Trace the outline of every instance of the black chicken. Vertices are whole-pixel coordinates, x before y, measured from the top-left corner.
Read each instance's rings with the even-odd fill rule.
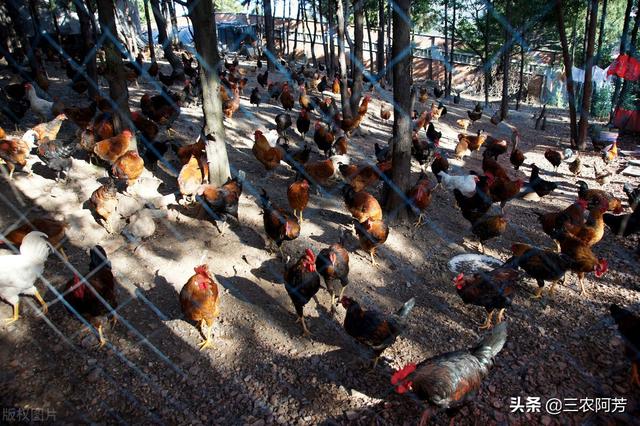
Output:
[[[276,129],[279,135],[282,135],[292,124],[292,118],[290,114],[286,113],[283,113],[276,115],[275,119]]]
[[[261,100],[261,95],[260,95],[258,87],[256,87],[251,91],[250,98],[250,102],[252,105],[256,105],[256,107],[259,107]]]
[[[620,333],[625,340],[626,354],[632,363],[631,374],[631,383],[640,386],[640,376],[639,372],[640,364],[640,316],[632,312],[617,305],[613,304],[610,307],[610,311]]]
[[[323,277],[327,291],[331,294],[331,309],[333,312],[337,294],[339,293],[338,299],[342,299],[344,290],[349,283],[348,277],[349,271],[349,255],[344,246],[344,232],[342,232],[339,243],[332,244],[331,246],[320,251],[316,260],[316,267],[319,274]]]
[[[558,187],[557,183],[545,180],[539,177],[540,170],[537,165],[533,164],[531,167],[531,173],[530,178],[528,183],[524,185],[523,191],[520,193],[520,197],[526,196],[528,194],[534,192],[540,197],[548,195]]]
[[[290,266],[286,267],[284,274],[285,288],[294,306],[299,321],[301,322],[304,336],[311,335],[305,323],[303,311],[305,305],[316,295],[320,288],[320,277],[316,271],[316,259],[312,250],[307,248],[304,255],[300,257],[298,261]]]

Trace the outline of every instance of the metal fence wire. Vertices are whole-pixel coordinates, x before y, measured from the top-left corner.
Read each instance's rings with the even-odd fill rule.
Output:
[[[231,224],[232,233],[214,231],[204,225],[224,221],[201,196],[188,208],[175,201],[159,205],[139,191],[120,190],[119,197],[138,202],[138,211],[153,211],[154,230],[164,234],[139,238],[128,233],[108,234],[83,214],[90,190],[108,179],[111,167],[94,166],[77,146],[81,129],[65,120],[57,139],[62,145],[74,147],[72,165],[63,179],[54,179],[41,168],[35,151],[27,156],[32,176],[5,173],[0,198],[4,246],[16,255],[21,251],[4,237],[24,223],[37,228],[34,218],[64,211],[67,234],[48,261],[38,280],[44,284],[47,314],[28,297],[19,300],[30,308],[27,314],[1,331],[4,390],[0,392],[3,422],[70,422],[136,424],[414,424],[427,405],[412,393],[398,396],[389,378],[401,366],[452,350],[471,347],[484,333],[475,334],[461,300],[450,288],[446,259],[468,251],[458,243],[463,232],[449,221],[452,198],[438,187],[423,227],[412,230],[391,222],[391,232],[404,235],[407,253],[380,246],[385,265],[375,269],[352,253],[355,273],[346,291],[367,308],[375,308],[381,299],[388,301],[385,311],[392,312],[414,295],[419,303],[401,339],[384,353],[386,361],[374,371],[356,361],[371,359],[371,352],[344,333],[339,314],[320,311],[312,326],[317,332],[308,338],[298,337],[292,307],[282,285],[286,260],[296,261],[306,247],[325,248],[343,228],[348,231],[352,220],[344,215],[343,182],[320,183],[287,151],[284,165],[267,174],[249,151],[254,128],[274,129],[273,117],[286,111],[266,99],[264,108],[241,103],[233,117],[224,119],[231,176],[242,176],[241,221]],[[628,398],[626,412],[604,414],[593,412],[554,418],[551,422],[597,424],[609,416],[617,422],[633,424],[638,410],[633,392],[596,372],[600,368],[619,377],[628,366],[621,346],[598,347],[616,334],[603,302],[592,298],[569,302],[582,318],[571,319],[570,307],[550,302],[542,308],[514,302],[505,354],[499,354],[479,394],[455,419],[456,424],[473,424],[477,422],[526,424],[548,419],[540,412],[521,414],[508,412],[510,396]],[[101,57],[106,43],[111,41],[138,78],[129,88],[131,110],[138,110],[140,94],[158,95],[180,114],[174,126],[178,136],[149,139],[138,130],[134,136],[144,158],[158,157],[158,167],[148,166],[142,177],[162,185],[156,194],[163,200],[181,196],[175,181],[182,168],[169,146],[192,144],[204,125],[197,113],[202,104],[199,72],[189,78],[189,100],[171,96],[186,86],[167,86],[149,72],[149,63],[136,63],[136,56],[105,26],[100,26],[89,51],[79,56],[76,45],[46,31],[36,32],[23,56],[2,45],[0,51],[8,66],[0,65],[2,79],[32,83],[41,99],[77,106],[93,100],[71,92],[60,61],[71,66],[74,81],[83,80],[117,114],[120,104],[109,96],[106,78],[91,79],[87,67],[95,56]],[[312,186],[310,208],[298,240],[285,244],[285,259],[262,254],[264,234],[261,218],[242,211],[259,210],[263,188],[276,206],[286,207],[286,186],[301,174]],[[195,349],[196,329],[181,317],[177,292],[188,279],[197,259],[208,264],[220,289],[222,315],[215,325],[215,348],[200,352]],[[514,44],[529,49],[522,34],[551,14],[556,2],[541,4],[539,12],[518,29],[487,0],[484,6],[509,34],[509,42],[479,67],[490,70]],[[101,349],[92,346],[102,331],[64,298],[82,285],[92,293],[114,322]],[[407,114],[378,79],[411,54],[415,46],[407,45],[375,76],[347,49],[350,66],[361,69],[376,100],[391,105],[395,114]],[[269,82],[287,82],[294,90],[307,82],[296,70],[311,66],[260,48],[261,58],[273,61],[277,70],[269,74]],[[562,395],[562,385],[532,386],[536,364],[566,366],[557,375],[573,380],[570,390],[589,389],[590,395]],[[89,280],[109,261],[118,282],[117,304],[110,304]],[[16,115],[5,101],[2,124],[9,136],[20,137],[38,122],[35,114]],[[229,53],[213,71],[223,76],[223,62],[236,57],[249,81],[240,98],[246,102],[259,72],[256,59]],[[395,208],[417,210],[414,202],[374,163],[384,190],[397,193],[404,201]],[[539,235],[514,220],[508,230],[512,240],[539,245]],[[48,92],[38,86],[27,64],[32,56],[42,62],[51,85]],[[100,242],[109,254],[98,267],[87,271],[87,249]],[[289,129],[278,140],[298,149],[314,144]],[[350,147],[351,164],[370,155],[371,147],[365,134],[362,145]],[[192,44],[177,47],[203,68],[209,66]],[[395,24],[411,26],[413,21],[391,0]],[[312,118],[332,126],[334,118],[316,108]],[[161,72],[170,67],[161,53],[166,46],[155,46]],[[27,5],[20,5],[21,19],[34,22]],[[389,127],[376,134],[377,140],[393,140]],[[436,410],[431,421],[440,424],[448,420]],[[599,352],[613,351],[601,368]],[[428,253],[422,261],[408,255],[414,251]],[[535,321],[545,315],[546,336]],[[526,300],[528,279],[517,288]],[[200,207],[205,217],[196,218],[187,214]],[[66,283],[75,276],[78,284],[66,290]],[[516,201],[519,211],[531,206],[524,201]],[[441,147],[436,151],[451,158],[449,149]],[[73,0],[74,7],[84,10],[84,2]],[[321,100],[332,94],[310,92]],[[312,161],[325,158],[313,149]],[[585,352],[576,352],[577,343],[585,344]],[[348,251],[358,250],[353,237]],[[592,323],[581,322],[590,311]],[[222,81],[229,97],[235,93]],[[264,337],[281,330],[281,337]],[[305,311],[309,315],[314,304],[309,302]],[[439,218],[430,214],[442,208]],[[291,113],[294,124],[298,106]],[[136,129],[131,120],[124,127]]]

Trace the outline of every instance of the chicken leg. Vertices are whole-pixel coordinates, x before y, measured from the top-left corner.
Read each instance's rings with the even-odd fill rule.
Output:
[[[498,313],[497,322],[498,324],[502,322],[504,317],[505,309],[506,308],[502,308]]]
[[[107,342],[107,341],[104,336],[103,331],[103,327],[101,323],[97,328],[98,332],[99,343],[98,343],[97,347],[100,348],[104,347]]]
[[[427,408],[423,413],[420,419],[419,425],[422,426],[426,426],[429,422],[431,415],[432,415],[431,410],[430,408]]]
[[[7,325],[11,324],[15,322],[19,319],[19,302],[15,302],[17,303],[13,306],[13,316],[9,318],[4,318],[3,320]]]
[[[303,336],[310,336],[311,334],[306,325],[304,318],[304,316],[299,316],[297,321],[295,322],[301,322],[303,330]]]
[[[638,363],[634,362],[632,363],[631,372],[631,382],[632,386],[634,384],[640,386],[640,376],[638,370]]]
[[[534,295],[530,297],[533,299],[541,299],[542,297],[542,293],[544,288],[543,287],[539,287],[536,291]]]
[[[582,272],[579,276],[579,284],[581,292],[581,296],[587,296],[588,294],[584,285],[584,275]]]
[[[48,312],[48,306],[47,304],[41,296],[37,289],[36,291],[35,289],[34,296],[42,306],[42,313],[46,315]]]
[[[496,310],[492,310],[488,313],[487,318],[487,319],[483,325],[478,328],[482,329],[487,329],[491,328],[492,324],[492,317],[495,311]]]
[[[424,214],[420,213],[416,222],[414,225],[414,227],[419,227],[422,223],[423,215]]]
[[[202,321],[201,319],[200,327],[201,331],[205,336],[205,340],[204,340],[199,344],[200,348],[200,350],[203,350],[207,348],[211,348],[213,347],[212,336],[212,326],[209,326],[204,319]]]

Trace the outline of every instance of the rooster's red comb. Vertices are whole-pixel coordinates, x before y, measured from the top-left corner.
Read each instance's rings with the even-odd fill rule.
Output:
[[[392,375],[391,380],[391,384],[394,385],[398,384],[416,370],[416,364],[414,363],[410,363],[405,366],[401,369],[397,371]]]
[[[208,275],[209,271],[208,269],[208,265],[204,264],[195,267],[194,270],[196,273],[197,274],[201,274]]]

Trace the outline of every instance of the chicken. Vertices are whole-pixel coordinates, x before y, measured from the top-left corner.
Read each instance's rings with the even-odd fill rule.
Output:
[[[9,139],[7,140],[0,140],[0,160],[4,161],[9,171],[9,180],[13,180],[13,174],[15,170],[16,166],[20,166],[31,174],[31,170],[27,168],[27,160],[30,150],[28,144],[21,140],[13,139]]]
[[[95,101],[92,101],[88,106],[84,107],[67,107],[63,109],[63,113],[69,120],[75,124],[81,129],[86,129],[89,125],[95,114],[97,110],[97,105]]]
[[[374,354],[372,368],[376,367],[380,357],[384,350],[393,345],[398,337],[407,328],[407,318],[415,306],[415,299],[411,298],[396,312],[390,315],[386,315],[374,309],[364,310],[360,306],[356,301],[348,297],[341,297],[340,301],[342,305],[346,310],[344,325],[345,331],[356,340],[363,345],[372,350]]]
[[[417,228],[421,223],[426,210],[431,203],[433,188],[431,188],[427,176],[422,172],[419,177],[417,182],[410,190],[407,196],[410,201],[408,208],[418,216],[417,222],[414,224]]]
[[[535,212],[538,218],[544,232],[551,237],[564,231],[568,224],[575,226],[582,226],[584,223],[584,212],[587,207],[587,203],[583,200],[578,200],[577,202],[571,205],[562,211],[543,214],[539,212]],[[559,244],[558,246],[558,252],[560,249]]]
[[[297,216],[297,212],[299,212],[299,222],[302,223],[303,221],[303,212],[307,205],[309,198],[309,184],[306,179],[302,179],[294,182],[288,187],[287,194],[288,201],[290,206],[293,210],[295,215]]]
[[[437,146],[439,146],[439,142],[442,136],[442,132],[440,131],[436,131],[434,126],[432,122],[431,121],[427,127],[426,135],[428,140],[433,143]]]
[[[292,118],[290,114],[286,113],[282,113],[277,115],[276,114],[275,120],[277,133],[282,136],[286,130],[292,126]]]
[[[260,130],[256,130],[254,134],[254,144],[252,148],[252,151],[257,160],[261,162],[266,170],[272,170],[276,168],[285,157],[285,152],[283,148],[279,146],[271,147],[267,139]]]
[[[135,111],[131,112],[131,118],[133,123],[140,133],[143,135],[147,142],[151,142],[155,139],[159,132],[159,128],[157,124],[150,120],[146,118],[141,114]]]
[[[217,285],[210,273],[207,264],[195,266],[194,270],[195,274],[191,276],[181,290],[179,296],[182,311],[186,318],[191,321],[199,322],[201,332],[205,338],[199,345],[201,350],[212,347],[213,345],[212,335],[213,323],[219,314],[219,294]]]
[[[478,130],[477,135],[473,136],[474,135],[459,134],[458,137],[459,141],[466,141],[468,148],[471,153],[478,151],[487,139],[487,135],[483,133],[483,130]]]
[[[570,222],[564,224],[564,229],[569,233],[581,241],[589,247],[592,247],[600,241],[604,235],[604,224],[603,215],[607,210],[608,206],[592,206],[589,210],[589,216],[586,222],[581,224],[574,224]],[[578,200],[583,202],[585,200]]]
[[[99,339],[99,347],[103,347],[107,342],[103,333],[103,327],[107,316],[111,315],[115,324],[116,318],[117,299],[116,288],[117,282],[113,275],[111,264],[103,247],[96,245],[90,251],[90,265],[85,277],[81,277],[75,274],[73,278],[65,284],[64,298],[70,307],[69,312],[74,316],[80,316],[93,327],[97,330]]]
[[[71,155],[75,152],[75,145],[64,145],[61,140],[49,140],[46,136],[38,145],[37,150],[38,156],[48,167],[56,172],[56,180],[59,180],[62,172],[66,174],[72,165]]]
[[[478,178],[476,189],[473,195],[469,197],[467,197],[461,193],[458,189],[454,189],[453,192],[458,206],[461,210],[463,217],[472,224],[485,215],[485,214],[492,206],[493,202],[489,192],[488,180],[486,176],[483,176]]]
[[[250,99],[250,104],[255,105],[257,106],[255,107],[259,107],[261,102],[261,97],[258,86],[251,90]]]
[[[551,163],[554,168],[554,172],[557,172],[557,168],[559,167],[562,162],[563,158],[563,154],[559,152],[552,149],[547,149],[544,154],[544,157]]]
[[[461,137],[461,133],[458,137],[459,141],[456,145],[454,150],[455,158],[459,160],[463,159],[464,157],[470,153],[469,146],[469,142],[467,138],[463,137]]]
[[[181,165],[187,164],[192,156],[199,158],[205,153],[206,144],[205,143],[205,139],[213,138],[213,135],[209,136],[202,137],[202,134],[195,143],[183,146],[176,147],[172,144],[171,146],[179,160]]]
[[[17,248],[20,247],[26,235],[33,231],[38,231],[46,234],[48,243],[54,248],[58,250],[66,259],[67,257],[63,248],[63,243],[66,238],[66,234],[67,224],[63,222],[43,216],[29,219],[26,223],[16,228],[4,235],[2,239],[6,243],[10,243]]]
[[[130,146],[133,135],[130,130],[125,130],[119,134],[110,138],[97,142],[94,147],[94,153],[101,159],[111,164],[115,163],[117,159],[124,155],[130,148]]]
[[[308,179],[311,185],[317,189],[318,185],[326,186],[331,178],[335,177],[336,171],[336,167],[334,157],[342,157],[340,156],[335,156],[328,159],[308,162],[304,166],[304,177]]]
[[[484,329],[492,328],[492,317],[495,310],[499,310],[497,317],[497,324],[501,323],[505,311],[511,304],[516,291],[516,285],[521,275],[515,269],[499,267],[488,272],[480,271],[466,277],[461,273],[453,280],[458,294],[464,303],[484,307],[488,314],[486,322],[479,328]]]
[[[460,119],[456,120],[456,122],[461,129],[465,132],[466,132],[471,122],[469,119]]]
[[[588,205],[591,206],[599,205],[608,206],[608,210],[618,214],[622,212],[622,208],[621,201],[602,190],[596,189],[589,189],[587,183],[581,180],[576,182],[578,186],[578,198],[587,201]]]
[[[567,233],[563,233],[557,237],[561,248],[561,253],[571,257],[571,271],[577,274],[582,296],[587,294],[584,284],[584,277],[586,273],[594,272],[597,279],[601,277],[608,271],[608,262],[603,258],[598,259],[592,251],[590,247],[579,239]]]
[[[265,190],[262,188],[262,193],[260,198],[261,206],[263,210],[264,228],[270,242],[274,242],[284,259],[284,256],[281,248],[283,241],[291,241],[297,238],[300,233],[300,225],[297,218],[285,210],[277,207],[272,204]]]
[[[370,255],[372,263],[374,266],[378,264],[375,260],[375,253],[378,247],[386,242],[390,230],[383,220],[374,220],[369,218],[361,223],[355,223],[355,227],[356,233],[359,239],[360,247]]]
[[[507,152],[508,144],[506,140],[502,139],[496,139],[490,136],[488,136],[485,143],[485,149],[483,153],[483,157],[493,157],[496,161],[499,156]]]
[[[30,103],[27,98],[24,97],[24,86],[17,84],[18,87],[22,88],[23,94],[18,97],[12,97],[10,93],[6,90],[10,84],[4,88],[0,88],[0,110],[7,118],[13,122],[17,131],[17,127],[27,112],[30,108]]]
[[[282,105],[285,110],[290,111],[292,110],[295,104],[295,99],[291,92],[290,86],[286,83],[283,85],[282,92],[280,95],[280,100]]]
[[[480,251],[484,254],[484,242],[488,240],[502,235],[506,231],[507,222],[503,215],[493,214],[487,214],[472,224],[472,233],[478,238],[480,245]]]
[[[30,103],[30,106],[34,113],[39,116],[42,123],[53,116],[52,107],[53,109],[53,102],[48,101],[37,96],[36,92],[34,88],[30,83],[26,83],[25,86],[27,97]]]
[[[94,121],[93,126],[93,133],[98,141],[110,138],[116,135],[115,133],[112,116],[108,113],[103,113],[97,117]]]
[[[625,343],[626,355],[631,360],[631,385],[640,386],[640,377],[639,373],[640,365],[640,317],[630,311],[615,304],[610,304],[610,312]]]
[[[333,132],[331,132],[329,128],[319,121],[316,121],[314,128],[314,141],[318,147],[319,150],[324,152],[327,158],[335,140],[335,136]]]
[[[240,108],[240,89],[236,86],[232,91],[233,97],[227,100],[222,103],[222,107],[223,113],[226,118],[232,118],[233,114]]]
[[[183,166],[178,176],[178,184],[181,195],[183,196],[186,202],[192,202],[195,195],[203,182],[203,174],[197,158],[192,155],[188,163]]]
[[[39,124],[32,128],[36,133],[38,137],[38,140],[42,140],[46,138],[50,140],[54,140],[57,136],[60,129],[63,121],[68,119],[65,114],[59,114],[51,121]]]
[[[92,194],[89,201],[92,211],[96,214],[99,221],[104,228],[110,233],[114,232],[114,225],[119,219],[119,215],[116,210],[118,205],[117,192],[114,180],[110,179],[107,183],[102,185],[95,190]]]
[[[582,164],[581,157],[577,156],[575,160],[569,164],[569,169],[574,176],[579,176],[581,173],[582,168]]]
[[[447,112],[447,110],[445,106],[440,101],[438,105],[432,102],[431,106],[430,117],[432,121],[439,121],[440,116],[441,117],[446,116]]]
[[[488,177],[489,189],[493,202],[500,202],[501,209],[503,209],[507,202],[518,195],[524,183],[522,179],[511,180],[502,176],[495,176],[490,172],[488,171],[484,174]]]
[[[46,241],[47,235],[38,231],[32,231],[23,238],[19,254],[0,255],[0,297],[13,306],[13,316],[4,320],[7,325],[19,320],[19,295],[34,296],[42,306],[43,314],[48,312],[47,306],[34,284],[44,271],[44,265],[52,249]]]
[[[602,150],[601,153],[601,158],[608,164],[614,160],[618,157],[618,153],[617,142],[616,140],[613,144],[609,145]]]
[[[473,122],[480,120],[482,117],[482,111],[467,111],[467,114],[470,120]]]
[[[260,85],[260,86],[264,88],[267,85],[268,81],[268,75],[269,73],[267,69],[263,74],[257,74],[257,81]]]
[[[541,248],[522,243],[517,243],[512,245],[511,249],[513,256],[504,263],[503,267],[514,268],[518,267],[522,269],[530,276],[535,279],[539,287],[533,298],[538,299],[542,297],[542,292],[546,281],[554,281],[548,293],[552,295],[556,283],[564,278],[565,274],[570,268],[572,264],[571,258],[565,254],[559,253],[553,250]]]
[[[342,191],[346,207],[358,223],[362,223],[370,219],[374,221],[378,221],[382,219],[382,209],[377,199],[370,194],[364,191],[356,192],[352,186],[346,183]]]
[[[518,143],[520,138],[518,132],[514,131],[512,135],[512,148],[510,156],[510,161],[513,166],[515,170],[519,170],[520,166],[524,163],[525,157],[523,152],[517,148]]]
[[[311,149],[309,145],[305,143],[304,147],[294,151],[290,148],[289,144],[285,142],[282,146],[286,154],[284,161],[289,164],[291,168],[296,170],[303,165],[307,163],[310,157]]]
[[[445,91],[446,90],[442,89],[438,86],[434,86],[433,91],[434,96],[438,99],[444,95]]]
[[[392,108],[390,107],[386,104],[381,104],[380,109],[380,118],[386,123],[391,117],[392,112]]]
[[[316,259],[315,255],[311,249],[307,248],[304,255],[299,258],[298,261],[285,268],[284,274],[285,288],[294,306],[299,322],[301,322],[304,336],[311,335],[305,323],[303,310],[305,305],[316,295],[320,288],[320,277],[316,271]]]
[[[636,209],[633,213],[624,215],[615,215],[607,213],[602,216],[605,223],[615,235],[626,237],[640,232],[640,209]]]
[[[336,94],[340,94],[340,90],[341,86],[340,80],[338,78],[334,78],[332,85],[332,93]]]
[[[358,129],[367,112],[368,104],[371,98],[368,94],[363,99],[357,113],[355,117],[352,118],[348,117],[344,117],[340,125],[341,129],[349,136],[350,136],[352,132]]]
[[[127,186],[133,185],[138,179],[144,170],[144,161],[140,155],[134,150],[130,150],[126,152],[115,161],[112,166],[111,171],[114,178],[126,181]]]
[[[419,94],[418,99],[420,103],[426,103],[428,99],[427,87],[422,87],[420,88],[419,89]]]
[[[238,210],[239,199],[243,190],[243,183],[245,179],[245,173],[241,169],[234,178],[230,178],[225,184],[220,187],[208,184],[204,184],[197,190],[196,195],[202,197],[206,206],[205,210],[209,217],[216,221],[222,221],[226,223],[228,214],[239,221]],[[216,222],[214,222],[221,233],[222,231]]]
[[[310,120],[306,109],[301,109],[298,117],[296,121],[296,126],[298,131],[303,138],[303,142],[307,141],[306,140],[306,135],[310,128]]]
[[[349,184],[353,187],[355,192],[359,192],[368,187],[378,182],[381,175],[391,169],[391,161],[383,161],[374,166],[368,164],[352,165],[340,164],[339,169],[342,175]]]
[[[557,188],[557,183],[545,180],[539,177],[539,168],[534,163],[531,167],[531,173],[529,181],[525,186],[525,190],[521,192],[521,196],[524,196],[530,193],[535,192],[539,197],[543,197],[549,194]]]
[[[341,230],[340,241],[320,251],[316,259],[316,268],[319,274],[323,277],[325,284],[327,290],[331,296],[331,310],[333,313],[336,300],[336,295],[338,300],[342,299],[344,291],[349,282],[348,276],[349,272],[349,255],[345,247],[345,238],[344,231]]]
[[[488,375],[490,369],[493,365],[493,360],[502,349],[506,341],[507,335],[506,323],[502,323],[497,326],[473,348],[445,353],[425,360],[416,365],[412,363],[395,372],[391,378],[391,384],[395,387],[395,391],[400,394],[410,391],[419,399],[428,403],[430,407],[425,410],[420,421],[421,426],[426,425],[432,415],[433,405],[439,410],[446,410],[460,406],[470,399],[480,389],[482,382]]]
[[[464,195],[468,197],[472,196],[474,194],[479,177],[475,175],[464,175],[458,176],[454,175],[450,175],[443,171],[440,171],[437,175],[441,177],[441,182],[444,188],[448,190],[457,189]]]
[[[140,108],[142,113],[158,124],[165,127],[169,133],[172,123],[179,117],[181,110],[181,100],[179,94],[170,92],[166,92],[158,95],[152,96],[148,94],[143,95],[140,102]]]

